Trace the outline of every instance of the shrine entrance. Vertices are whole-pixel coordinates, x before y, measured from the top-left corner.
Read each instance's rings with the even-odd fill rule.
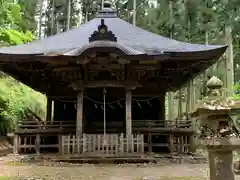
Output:
[[[87,89],[84,98],[83,112],[84,120],[84,132],[88,134],[96,133],[100,134],[109,133],[119,134],[120,133],[125,133],[126,129],[125,116],[125,92],[123,88],[95,88],[93,89]]]

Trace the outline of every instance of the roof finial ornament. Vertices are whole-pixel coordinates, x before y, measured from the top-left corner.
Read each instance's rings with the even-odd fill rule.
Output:
[[[116,42],[117,40],[117,38],[113,32],[108,30],[107,24],[106,26],[105,24],[105,20],[103,19],[101,19],[101,23],[98,27],[98,31],[94,31],[93,33],[89,38],[89,42],[98,41],[104,40],[107,41],[112,41]]]

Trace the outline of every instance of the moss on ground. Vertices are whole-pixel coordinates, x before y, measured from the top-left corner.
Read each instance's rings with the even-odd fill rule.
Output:
[[[4,176],[0,177],[0,180],[9,180],[9,177],[2,177]]]
[[[11,162],[6,162],[5,165],[12,166],[20,166],[27,165],[25,163],[18,161],[9,161]],[[1,180],[1,179],[0,178],[0,180]]]

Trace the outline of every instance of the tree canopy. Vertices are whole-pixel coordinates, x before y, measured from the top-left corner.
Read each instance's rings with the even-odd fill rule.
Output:
[[[21,26],[22,22],[22,12],[20,4],[14,2],[16,1],[13,0],[1,0],[0,3],[0,9],[1,7],[0,14],[0,25],[1,23],[0,32],[0,38],[2,45],[13,45],[22,44],[27,42],[31,42],[34,38],[34,36],[31,31],[25,29]]]
[[[14,129],[14,124],[18,121],[25,118],[26,112],[30,109],[40,115],[44,118],[45,114],[45,110],[46,98],[41,94],[35,91],[12,78],[5,74],[1,72],[0,87],[0,135],[3,135],[10,131],[10,132]],[[30,42],[35,38],[34,34],[36,30],[36,28],[31,29],[29,26],[29,30],[25,24],[23,27],[23,22],[26,22],[26,17],[23,10],[21,5],[17,3],[13,0],[0,0],[0,21],[1,25],[0,30],[0,40],[1,46],[15,45]]]

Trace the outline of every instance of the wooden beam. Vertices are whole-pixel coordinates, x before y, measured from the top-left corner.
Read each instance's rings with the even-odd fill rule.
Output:
[[[61,72],[62,71],[79,71],[80,67],[75,66],[73,67],[69,66],[71,67],[67,66],[62,66],[64,67],[57,67],[53,68],[53,71]]]
[[[124,68],[124,64],[88,64],[89,70],[101,70],[103,69],[112,71],[117,70],[123,70]],[[139,65],[131,65],[132,69],[148,71],[151,70],[158,70],[162,69],[160,64],[156,65],[137,64]],[[79,67],[77,66],[71,66],[68,65],[64,66],[51,66],[53,69],[53,71],[65,71],[63,70],[72,71],[78,71],[79,69]],[[38,70],[43,70],[41,69],[40,69]]]
[[[125,59],[121,59],[121,58],[117,60],[118,63],[122,65],[126,64],[130,64],[131,62],[132,61]]]
[[[68,65],[68,61],[63,61],[51,60],[53,61],[49,60],[47,63],[52,66],[57,65]]]
[[[140,63],[138,64],[152,65],[156,65],[160,63],[160,61],[154,60],[144,60],[146,61],[142,60],[138,62]]]
[[[79,64],[84,65],[88,64],[91,60],[91,59],[92,58],[88,57],[82,60],[77,60],[76,63]]]
[[[80,81],[73,83],[70,85],[73,89],[84,88],[95,88],[112,87],[125,87],[132,88],[141,87],[143,86],[137,83],[139,82],[133,81],[120,81],[104,80],[100,81],[100,80],[98,81],[92,81],[86,82]]]
[[[115,70],[122,69],[124,68],[123,65],[119,64],[89,64],[88,68],[90,69],[88,70],[97,70],[99,71],[103,69],[106,70],[110,70],[114,71]]]

